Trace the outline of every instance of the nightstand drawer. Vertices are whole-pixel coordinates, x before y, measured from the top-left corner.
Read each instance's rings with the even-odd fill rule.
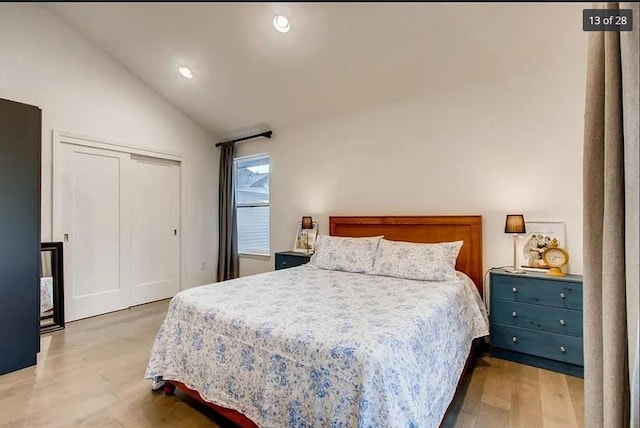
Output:
[[[524,303],[536,304],[580,310],[582,309],[582,288],[580,283],[565,281],[558,279],[545,279],[537,277],[529,277],[525,274],[520,277],[504,275],[491,275],[493,298],[514,301]]]
[[[498,324],[493,324],[492,329],[491,342],[492,346],[505,349],[512,351],[541,357],[576,365],[583,366],[583,341],[579,338],[551,333],[547,333]]]
[[[302,253],[283,252],[275,254],[275,270],[283,269],[288,268],[299,266],[305,264],[309,262],[311,255],[307,255]]]
[[[548,306],[533,305],[511,301],[496,299],[496,303],[491,312],[491,318],[492,322],[519,327],[573,336],[582,337],[583,333],[582,312],[577,310],[559,308]]]

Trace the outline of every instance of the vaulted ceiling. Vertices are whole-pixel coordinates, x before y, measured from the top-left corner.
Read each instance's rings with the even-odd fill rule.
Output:
[[[581,32],[583,4],[339,3],[51,3],[47,6],[135,75],[216,136],[225,137],[262,126],[282,127],[294,125],[417,97],[424,97],[431,93],[546,67],[571,51],[572,41],[564,32]],[[287,15],[292,28],[287,34],[275,31],[272,22],[274,15]],[[192,67],[194,79],[185,79],[177,72],[180,65]]]

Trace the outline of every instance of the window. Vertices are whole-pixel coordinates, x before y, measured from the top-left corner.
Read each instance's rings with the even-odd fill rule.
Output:
[[[235,159],[237,220],[238,238],[238,250],[240,254],[247,254],[270,255],[269,214],[269,155],[249,156]]]

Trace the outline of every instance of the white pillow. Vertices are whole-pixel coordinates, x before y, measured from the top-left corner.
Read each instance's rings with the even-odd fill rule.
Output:
[[[309,264],[321,269],[360,273],[367,273],[372,269],[376,252],[382,236],[362,238],[339,237],[329,236],[319,236],[316,241],[315,251],[310,260]]]
[[[455,263],[463,241],[437,243],[433,244],[427,244],[391,241],[382,239],[379,245],[373,269],[370,274],[426,281],[444,281],[456,278]]]

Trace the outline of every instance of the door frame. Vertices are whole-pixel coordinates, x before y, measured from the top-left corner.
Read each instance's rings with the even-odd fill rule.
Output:
[[[174,161],[179,163],[179,189],[180,193],[179,200],[179,223],[180,227],[179,246],[179,261],[178,290],[183,290],[186,272],[185,265],[186,230],[184,209],[186,205],[185,194],[186,196],[183,162],[183,154],[160,150],[134,145],[53,129],[52,134],[52,190],[52,240],[63,242],[63,235],[61,214],[62,210],[61,190],[62,182],[61,165],[59,164],[61,144],[71,144],[151,157],[161,159]]]

